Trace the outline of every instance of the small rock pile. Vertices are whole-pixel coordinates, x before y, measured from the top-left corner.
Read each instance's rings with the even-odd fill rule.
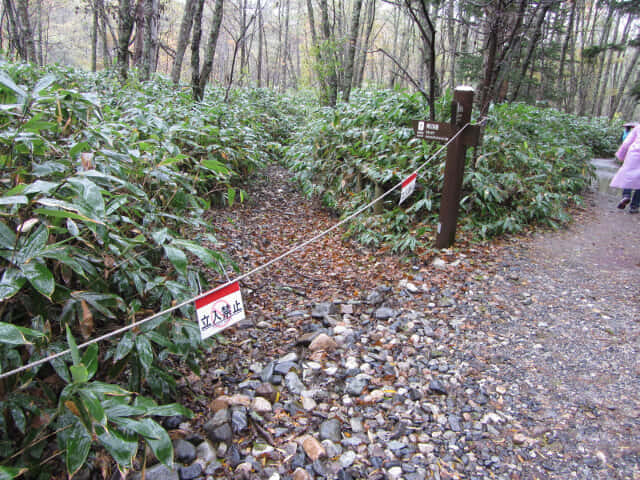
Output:
[[[522,474],[521,460],[535,455],[534,442],[503,408],[511,388],[485,372],[490,367],[465,350],[465,334],[478,335],[470,326],[477,311],[487,315],[491,306],[479,307],[470,287],[469,305],[459,305],[451,292],[437,291],[402,280],[395,288],[379,287],[360,300],[319,303],[284,315],[291,327],[282,334],[282,346],[293,332],[289,351],[275,358],[252,359],[228,344],[217,355],[235,366],[231,369],[218,366],[209,372],[218,383],[221,394],[211,398],[196,421],[188,422],[170,418],[169,428],[174,428],[176,468],[172,469],[161,465],[146,469],[146,480],[239,478],[250,479],[398,479],[413,480],[429,478],[512,479]],[[420,309],[408,308],[414,298],[421,298],[423,305]],[[236,330],[236,335],[243,338],[249,330]],[[230,374],[243,370],[245,379]]]

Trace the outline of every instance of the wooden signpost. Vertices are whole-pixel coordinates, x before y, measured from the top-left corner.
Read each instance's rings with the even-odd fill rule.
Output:
[[[457,224],[460,197],[467,147],[478,145],[480,136],[480,129],[478,125],[470,125],[474,91],[471,87],[458,87],[454,92],[451,121],[450,123],[432,122],[425,120],[418,120],[413,123],[416,138],[446,143],[452,138],[463,128],[465,129],[447,146],[447,157],[445,165],[444,182],[440,208],[436,242],[436,248],[449,248],[455,241],[455,235]]]

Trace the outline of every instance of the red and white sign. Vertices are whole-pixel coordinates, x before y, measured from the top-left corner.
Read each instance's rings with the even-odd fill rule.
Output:
[[[401,196],[399,204],[401,204],[412,194],[415,189],[417,174],[413,172],[413,174],[406,178],[402,183]]]
[[[195,300],[196,311],[202,339],[207,338],[219,332],[245,318],[245,314],[243,306],[239,284],[236,282],[214,291],[203,297]]]

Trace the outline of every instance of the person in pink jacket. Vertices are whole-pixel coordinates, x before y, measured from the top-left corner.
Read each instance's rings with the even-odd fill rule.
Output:
[[[615,155],[623,164],[613,178],[610,185],[613,187],[623,189],[622,198],[616,207],[623,209],[631,202],[629,213],[638,213],[640,206],[640,125],[636,125],[626,137],[621,145]]]

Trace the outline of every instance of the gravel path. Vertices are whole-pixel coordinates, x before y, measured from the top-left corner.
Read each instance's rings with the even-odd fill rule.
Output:
[[[640,282],[640,255],[632,242],[640,233],[640,218],[615,209],[615,197],[594,192],[575,224],[566,231],[538,233],[484,246],[463,245],[411,263],[343,242],[339,232],[241,285],[249,318],[244,323],[225,332],[223,341],[212,350],[200,376],[187,373],[180,387],[183,399],[198,414],[193,421],[170,424],[180,466],[168,473],[158,466],[148,470],[146,478],[214,479],[235,478],[280,480],[331,479],[640,479],[640,308],[636,291]],[[253,188],[251,204],[214,216],[221,244],[245,271],[337,221],[305,200],[287,182],[284,170],[273,167]]]

